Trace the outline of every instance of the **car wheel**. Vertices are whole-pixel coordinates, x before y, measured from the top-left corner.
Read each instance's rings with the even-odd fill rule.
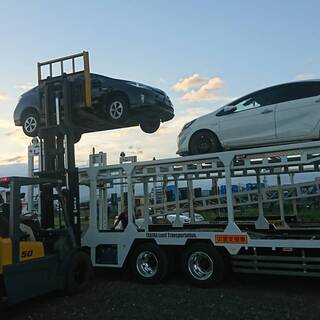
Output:
[[[40,122],[39,115],[36,111],[29,111],[25,112],[22,118],[22,125],[23,131],[27,136],[31,137],[35,137],[38,135]]]
[[[207,131],[202,131],[195,133],[192,137],[189,146],[189,153],[192,155],[210,153],[216,152],[220,150],[220,145],[219,141],[216,136],[212,133]]]
[[[109,99],[105,106],[105,113],[108,119],[109,119],[114,122],[119,123],[123,122],[127,117],[128,111],[128,103],[125,98],[119,97],[114,97],[110,99]]]
[[[140,123],[140,127],[142,131],[146,133],[151,134],[155,132],[159,129],[160,125],[160,120],[155,120],[157,121],[145,121]]]
[[[164,250],[157,245],[153,243],[145,243],[138,246],[134,251],[131,257],[131,269],[133,274],[137,280],[143,283],[152,284],[161,282],[166,276],[168,272],[168,259]]]
[[[182,256],[182,266],[183,272],[187,280],[192,284],[196,286],[203,287],[211,287],[219,283],[224,279],[225,273],[225,268],[224,259],[221,253],[215,248],[211,245],[207,243],[195,243],[186,248]]]

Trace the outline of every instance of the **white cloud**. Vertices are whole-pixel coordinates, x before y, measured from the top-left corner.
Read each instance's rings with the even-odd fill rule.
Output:
[[[313,73],[307,73],[303,74],[299,74],[294,77],[294,79],[300,81],[304,80],[313,79],[317,77],[317,75]]]
[[[22,155],[16,155],[18,156],[14,156],[7,158],[0,157],[0,165],[9,164],[18,164],[27,162],[27,157]]]
[[[223,80],[219,77],[214,77],[210,79],[209,79],[206,83],[199,88],[200,89],[194,90],[194,89],[190,91],[185,93],[181,98],[183,100],[188,102],[203,101],[227,101],[231,99],[230,97],[222,96],[217,94],[216,90],[221,88],[225,85],[224,84]]]
[[[183,79],[180,79],[173,87],[174,90],[179,92],[180,91],[186,92],[190,88],[199,86],[205,83],[206,81],[206,79],[201,77],[199,74],[196,73],[191,76]]]
[[[35,86],[32,82],[27,82],[25,83],[16,85],[13,87],[22,91],[26,91],[29,90]]]
[[[0,129],[13,129],[14,127],[13,121],[11,121],[4,119],[0,119]]]
[[[5,93],[1,92],[0,93],[0,101],[3,101],[8,100],[8,97]]]

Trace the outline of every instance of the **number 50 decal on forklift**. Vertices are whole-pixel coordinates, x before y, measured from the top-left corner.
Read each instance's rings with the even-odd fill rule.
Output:
[[[20,261],[24,261],[34,259],[39,258],[44,256],[44,247],[42,242],[32,241],[24,241],[20,242]]]
[[[24,250],[26,251],[22,251],[21,254],[21,259],[25,258],[29,258],[33,256],[33,250]]]

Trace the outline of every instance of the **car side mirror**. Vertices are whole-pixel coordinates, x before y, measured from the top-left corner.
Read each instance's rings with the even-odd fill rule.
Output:
[[[225,107],[224,108],[223,110],[224,114],[228,114],[233,112],[237,110],[237,107],[235,106],[230,105]]]

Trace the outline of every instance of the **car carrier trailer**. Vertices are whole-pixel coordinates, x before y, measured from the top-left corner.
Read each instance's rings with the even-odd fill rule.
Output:
[[[293,144],[263,147],[168,159],[106,165],[106,156],[100,153],[90,156],[90,167],[79,169],[79,184],[88,185],[90,192],[90,203],[89,226],[82,238],[82,245],[90,253],[92,262],[95,267],[106,267],[121,268],[129,266],[137,279],[146,283],[158,282],[166,277],[170,269],[179,266],[188,280],[195,285],[204,286],[211,286],[223,280],[231,268],[234,272],[320,277],[320,228],[316,225],[289,224],[285,221],[283,188],[281,179],[302,173],[318,173],[320,162],[320,142],[315,141]],[[226,187],[226,221],[195,224],[192,192],[189,192],[191,224],[183,224],[180,218],[181,211],[178,190],[179,185],[208,179],[222,180]],[[254,221],[237,221],[234,216],[237,205],[232,190],[232,180],[247,177],[257,180],[257,200],[258,214]],[[176,202],[174,209],[176,218],[173,224],[159,224],[155,218],[159,214],[148,196],[155,183],[165,185],[172,182],[175,186]],[[111,215],[106,204],[108,194],[118,188],[127,191],[128,226],[123,230],[114,230]],[[264,211],[264,187],[260,180],[262,176],[275,176],[278,182],[278,194],[279,214],[277,220],[267,221]],[[138,189],[143,190],[142,223],[137,224],[137,207],[135,201],[135,193]],[[167,214],[165,202],[160,214]],[[320,195],[318,188],[316,192]]]

